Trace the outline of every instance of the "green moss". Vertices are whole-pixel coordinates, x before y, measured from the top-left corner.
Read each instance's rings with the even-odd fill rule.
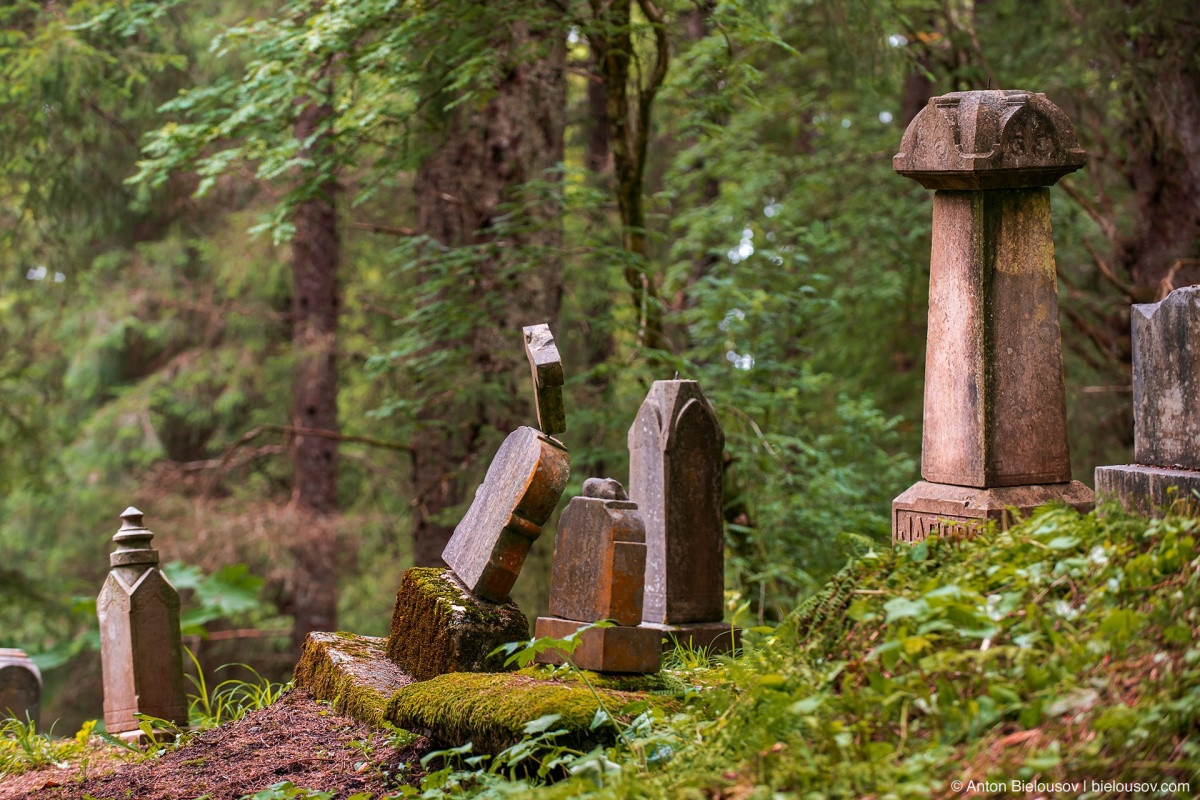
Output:
[[[670,674],[663,672],[645,675],[605,674],[584,670],[582,674],[593,687],[630,692],[642,692],[670,696],[681,694],[686,688],[686,684]],[[583,685],[583,677],[577,671],[545,665],[535,665],[519,670],[518,675],[544,680],[554,680]]]
[[[475,752],[497,752],[522,739],[527,722],[549,714],[562,715],[556,726],[567,730],[566,739],[580,746],[614,738],[615,732],[611,725],[594,731],[590,727],[598,707],[595,696],[582,683],[542,680],[522,674],[456,674],[444,675],[402,688],[393,695],[386,711],[386,718],[398,726],[411,730],[428,730],[436,740],[456,746],[469,741],[475,745]],[[597,692],[611,713],[623,718],[622,710],[636,702],[645,700],[669,706],[669,701],[637,693],[598,688]]]
[[[386,658],[383,639],[340,632],[310,634],[294,671],[295,684],[305,689],[316,699],[331,702],[338,711],[368,724],[378,725],[382,723],[388,699],[395,690],[411,680]]]
[[[407,571],[398,590],[387,645],[387,655],[415,680],[425,680],[450,672],[496,672],[505,670],[503,657],[488,655],[502,644],[529,638],[528,621],[514,603],[498,605],[473,597],[445,569],[415,568]]]

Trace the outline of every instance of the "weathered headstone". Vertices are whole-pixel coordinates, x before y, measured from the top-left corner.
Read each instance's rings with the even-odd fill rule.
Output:
[[[493,459],[469,509],[456,528],[443,553],[443,559],[470,592],[494,603],[505,603],[531,546],[560,499],[569,477],[570,459],[568,452],[559,442],[528,427],[521,427],[508,436]]]
[[[635,503],[631,502],[616,480],[592,478],[585,481],[582,495],[571,500],[560,519],[555,541],[549,609],[550,616],[537,618],[535,636],[561,639],[596,621],[613,620],[617,626],[584,630],[571,660],[580,668],[604,672],[657,672],[660,665],[662,631],[641,626],[646,559],[645,528]],[[556,651],[546,651],[537,656],[540,663],[561,663],[564,657]]]
[[[36,727],[39,721],[42,678],[37,667],[21,649],[0,648],[0,718],[13,718],[23,721],[32,721]]]
[[[154,534],[142,525],[143,513],[131,506],[122,513],[123,524],[113,538],[118,548],[110,556],[111,568],[97,601],[100,632],[105,726],[110,734],[137,731],[139,723],[134,715],[140,713],[183,725],[189,720],[184,686],[178,593],[158,568],[158,551],[150,546]]]
[[[546,323],[523,328],[526,355],[530,363],[535,391],[535,405],[540,430],[546,434],[551,435],[566,431],[566,421],[562,390],[564,377],[561,359],[553,335]]]
[[[668,638],[712,650],[726,650],[737,644],[731,626],[724,622],[724,536],[722,482],[724,436],[715,414],[696,381],[686,380],[655,381],[627,435],[630,454],[630,498],[637,506],[645,523],[647,556],[643,621],[659,628]]]
[[[1025,513],[1054,499],[1084,510],[1093,506],[1092,491],[1071,478],[1049,192],[1048,186],[1086,162],[1069,118],[1041,94],[1016,90],[956,92],[931,99],[906,130],[893,169],[936,191],[934,198],[922,458],[923,479],[893,502],[893,538],[902,541],[919,541],[934,531],[963,535],[990,518],[1007,525],[1010,508]]]
[[[1095,472],[1096,493],[1118,499],[1127,508],[1149,514],[1171,509],[1195,513],[1200,507],[1200,286],[1189,286],[1175,290],[1159,303],[1133,305],[1131,319],[1133,354],[1133,394],[1135,431],[1134,464],[1098,467]]]

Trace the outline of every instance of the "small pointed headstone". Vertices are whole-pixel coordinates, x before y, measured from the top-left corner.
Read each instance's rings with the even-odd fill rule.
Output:
[[[42,681],[40,673],[37,667],[21,649],[0,648],[0,718],[14,718],[21,721],[32,721],[36,727],[39,721]]]
[[[506,603],[530,548],[558,503],[569,477],[570,457],[561,444],[529,427],[521,427],[508,436],[493,459],[469,509],[456,528],[442,555],[443,559],[469,591],[494,603]]]
[[[618,481],[592,478],[584,482],[583,495],[573,498],[560,518],[555,544],[548,617],[538,617],[534,636],[562,638],[600,620],[612,620],[617,626],[585,630],[571,659],[578,668],[605,672],[655,673],[660,667],[661,631],[641,626],[646,555],[645,528],[635,503],[631,502]],[[537,656],[541,663],[562,663],[561,653],[545,651]]]
[[[547,323],[523,328],[526,355],[530,363],[535,391],[535,403],[539,427],[544,434],[553,435],[567,430],[563,397],[564,374],[561,359],[553,336]]]
[[[154,534],[143,526],[143,513],[130,506],[121,515],[122,525],[113,538],[118,547],[110,556],[110,571],[97,601],[101,644],[105,727],[111,734],[137,731],[139,723],[134,714],[141,713],[185,726],[189,717],[184,685],[178,593],[158,568],[159,556],[151,544]]]
[[[724,436],[714,412],[695,380],[655,381],[627,435],[630,454],[630,499],[636,503],[646,526],[647,561],[643,621],[659,626],[672,637],[690,642],[692,646],[727,649],[735,644],[729,625],[724,623],[724,532],[722,486]]]
[[[1135,431],[1134,464],[1098,467],[1095,472],[1096,492],[1120,500],[1126,508],[1154,514],[1173,506],[1176,511],[1196,511],[1200,506],[1200,286],[1189,286],[1175,290],[1159,303],[1133,305],[1131,316],[1133,355],[1133,394]]]

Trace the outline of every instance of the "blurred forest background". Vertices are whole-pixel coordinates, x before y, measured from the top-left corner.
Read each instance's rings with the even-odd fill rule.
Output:
[[[440,1],[7,0],[0,10],[0,644],[34,653],[48,676],[43,718],[69,730],[101,711],[94,605],[123,507],[140,506],[185,601],[185,639],[207,668],[242,661],[275,678],[289,673],[296,643],[313,628],[383,634],[402,570],[436,558],[504,434],[534,420],[520,326],[549,320],[566,363],[573,496],[586,476],[627,477],[626,432],[651,381],[678,375],[700,380],[727,434],[726,501],[729,606],[748,619],[775,619],[857,550],[887,542],[890,499],[914,480],[919,450],[931,200],[928,192],[890,171],[904,125],[936,93],[983,87],[1041,90],[1074,120],[1090,164],[1052,190],[1075,476],[1090,483],[1093,466],[1130,460],[1128,307],[1200,278],[1200,13],[1193,4],[1163,0],[743,0]],[[515,596],[529,615],[544,610],[553,520],[529,561]]]

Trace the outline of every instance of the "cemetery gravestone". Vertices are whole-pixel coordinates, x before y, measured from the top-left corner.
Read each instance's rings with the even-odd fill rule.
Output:
[[[1085,511],[1093,506],[1092,490],[1071,478],[1049,195],[1049,187],[1064,175],[1083,166],[1086,157],[1065,114],[1041,94],[1017,90],[955,92],[932,99],[907,128],[893,166],[897,172],[935,190],[934,198],[921,480],[893,502],[893,539],[916,542],[937,531],[960,535],[991,519],[1007,525],[1010,507],[1024,513],[1055,499]]]
[[[627,435],[630,454],[630,498],[637,506],[645,523],[647,558],[643,620],[671,638],[698,647],[724,651],[735,646],[735,632],[724,620],[724,540],[722,480],[724,436],[715,415],[696,381],[686,380],[655,381]]]
[[[42,681],[40,673],[37,667],[21,649],[0,648],[0,718],[14,718],[21,721],[32,721],[36,728],[39,721]]]
[[[139,722],[134,715],[140,713],[186,726],[188,711],[184,688],[178,593],[157,567],[159,560],[158,551],[150,546],[154,534],[142,525],[143,513],[131,506],[122,513],[122,525],[113,538],[118,548],[110,556],[110,571],[97,601],[101,643],[105,727],[111,734],[137,731]]]
[[[567,430],[562,390],[564,378],[561,360],[554,338],[547,323],[523,328],[526,354],[531,367],[535,391],[535,407],[540,429],[546,434],[551,435]]]
[[[585,629],[570,659],[580,668],[604,672],[646,673],[659,671],[662,633],[658,630],[641,625],[646,561],[645,527],[637,508],[616,480],[591,478],[584,482],[582,495],[571,500],[560,519],[556,536],[548,617],[538,617],[534,636],[562,639],[596,621],[611,620],[617,623],[614,627]],[[536,657],[540,663],[563,663],[562,654],[547,650]]]
[[[1095,472],[1096,493],[1116,498],[1128,509],[1150,514],[1175,506],[1174,510],[1195,512],[1200,506],[1200,286],[1188,286],[1174,291],[1158,303],[1133,305],[1131,316],[1133,355],[1133,396],[1135,431],[1134,464],[1098,467]]]

